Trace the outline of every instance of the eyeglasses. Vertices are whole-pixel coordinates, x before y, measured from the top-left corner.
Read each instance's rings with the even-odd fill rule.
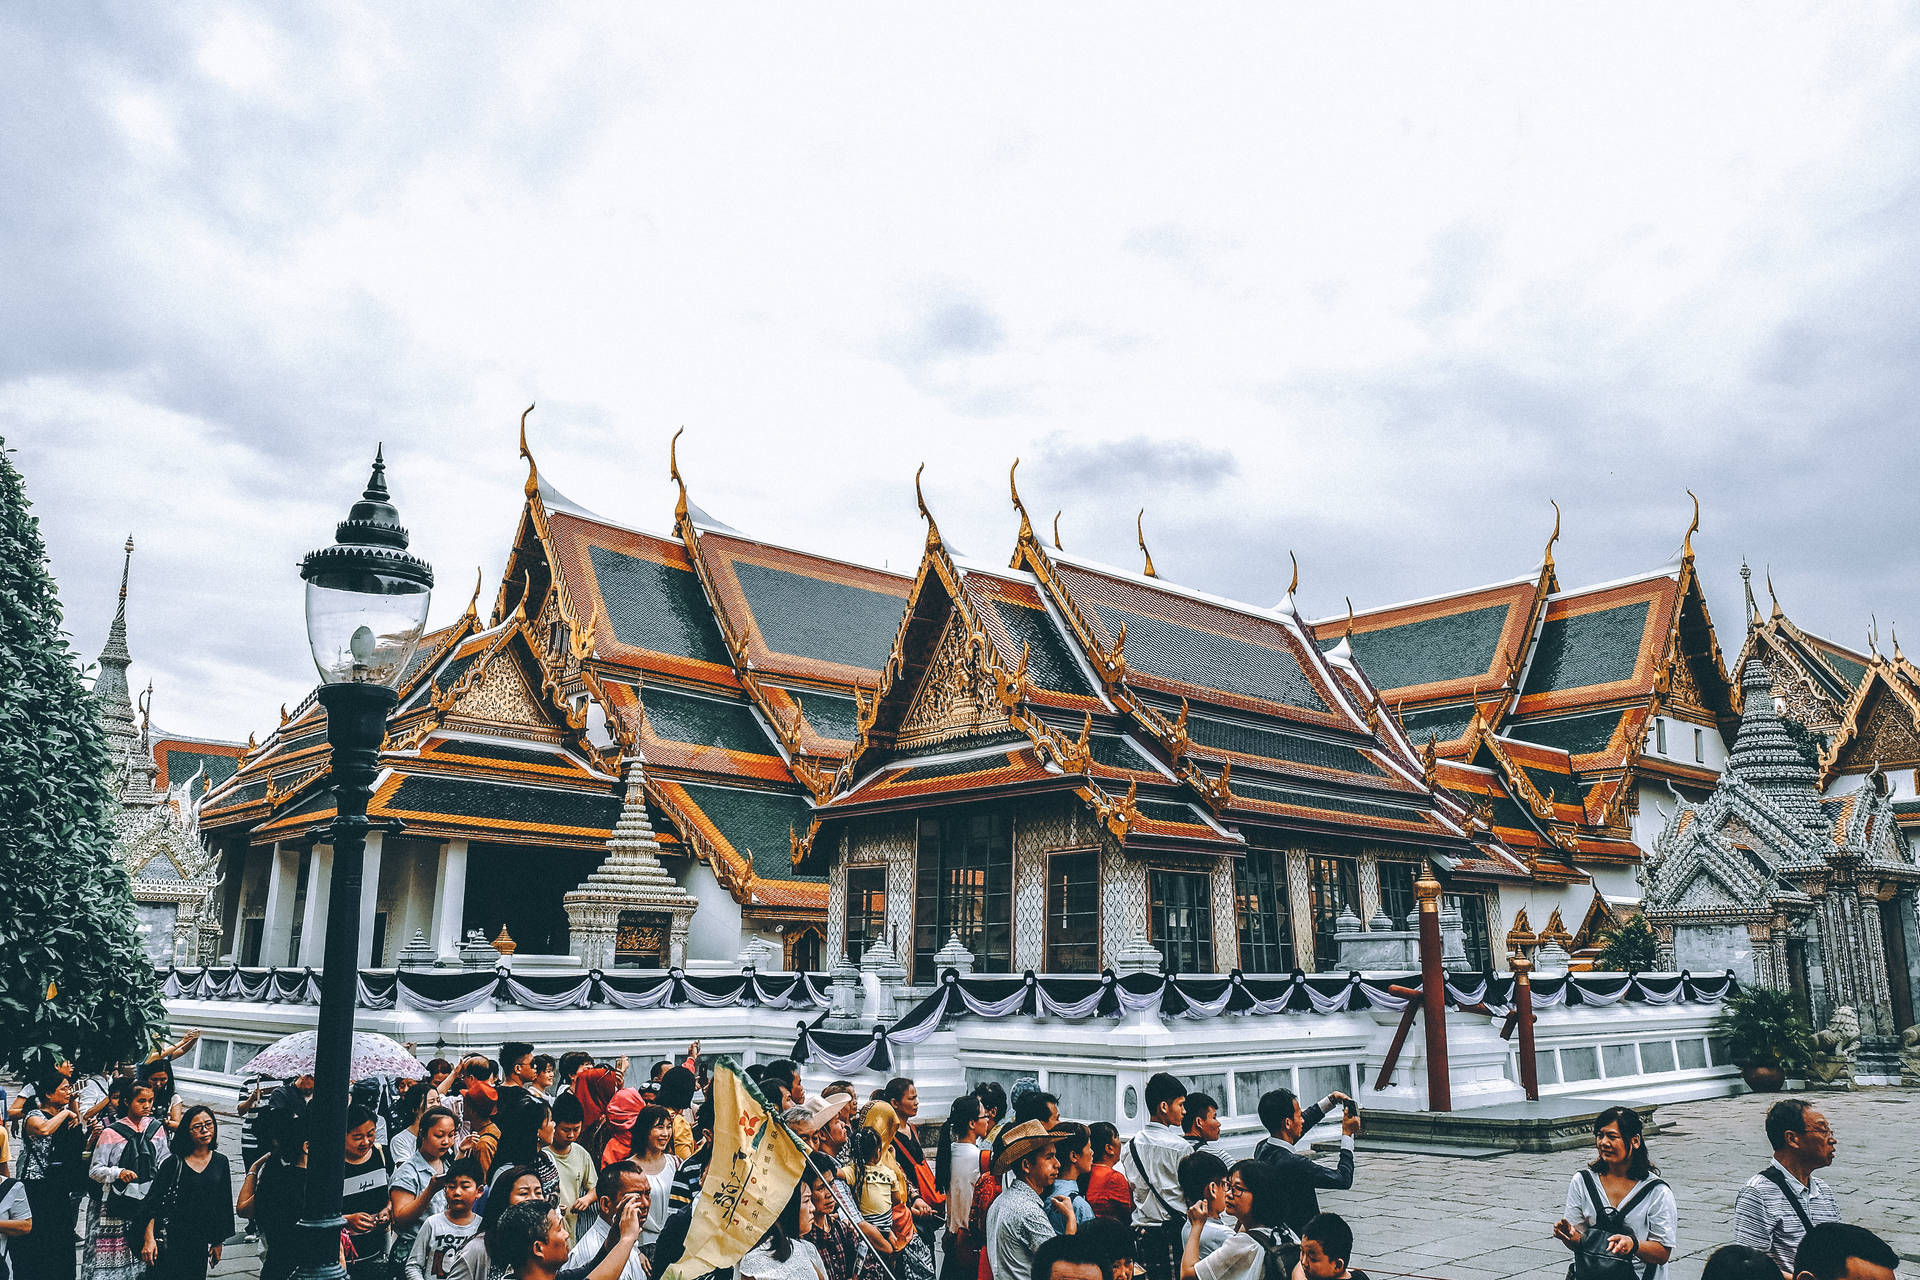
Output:
[[[197,1132],[213,1131],[217,1128],[215,1122],[209,1120],[195,1121],[189,1128],[192,1132]]]

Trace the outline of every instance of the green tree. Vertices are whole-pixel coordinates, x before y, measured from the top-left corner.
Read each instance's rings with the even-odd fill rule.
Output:
[[[1655,969],[1658,962],[1657,938],[1644,916],[1636,914],[1627,917],[1603,933],[1601,950],[1597,958],[1596,969],[1613,972],[1647,972]]]
[[[144,1056],[166,1024],[155,970],[139,941],[129,878],[113,853],[117,804],[109,784],[109,751],[67,636],[37,519],[31,514],[23,480],[0,439],[0,1067],[36,1073],[67,1057],[83,1071]]]

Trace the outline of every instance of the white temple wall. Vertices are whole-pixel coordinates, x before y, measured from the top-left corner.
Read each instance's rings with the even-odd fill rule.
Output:
[[[745,942],[741,909],[730,892],[723,887],[707,864],[696,859],[689,859],[677,882],[700,903],[690,919],[686,955],[687,963],[715,963],[734,964]]]
[[[1674,963],[1677,968],[1696,973],[1708,973],[1731,970],[1742,984],[1752,984],[1758,976],[1753,942],[1746,924],[1702,923],[1674,925]]]

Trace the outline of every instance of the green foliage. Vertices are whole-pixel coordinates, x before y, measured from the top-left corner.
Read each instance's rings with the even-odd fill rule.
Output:
[[[1657,939],[1651,926],[1643,915],[1633,914],[1604,932],[1596,968],[1611,972],[1650,972],[1658,965]]]
[[[108,747],[61,624],[61,611],[36,518],[31,515],[22,479],[0,439],[0,1067],[38,1073],[63,1056],[85,1071],[144,1056],[166,1022],[155,970],[139,941],[129,878],[113,854],[115,799],[110,789]]]
[[[1777,1067],[1792,1075],[1803,1070],[1812,1057],[1811,1030],[1795,1009],[1791,992],[1775,988],[1756,986],[1744,989],[1726,1001],[1716,1027],[1717,1034],[1725,1039],[1731,1060],[1743,1067]]]

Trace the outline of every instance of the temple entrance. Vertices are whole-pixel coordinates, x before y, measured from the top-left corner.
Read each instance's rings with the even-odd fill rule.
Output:
[[[549,955],[568,953],[568,923],[562,897],[589,876],[604,855],[589,852],[474,843],[468,850],[468,875],[461,932],[479,927],[489,941],[495,940],[504,926],[519,952]]]
[[[1915,1020],[1910,961],[1904,918],[1911,909],[1911,899],[1902,895],[1880,905],[1879,911],[1895,1034],[1913,1025]]]
[[[1805,939],[1790,937],[1786,943],[1786,961],[1788,986],[1795,1011],[1810,1025],[1814,1025],[1814,1018],[1808,972],[1807,943]]]

